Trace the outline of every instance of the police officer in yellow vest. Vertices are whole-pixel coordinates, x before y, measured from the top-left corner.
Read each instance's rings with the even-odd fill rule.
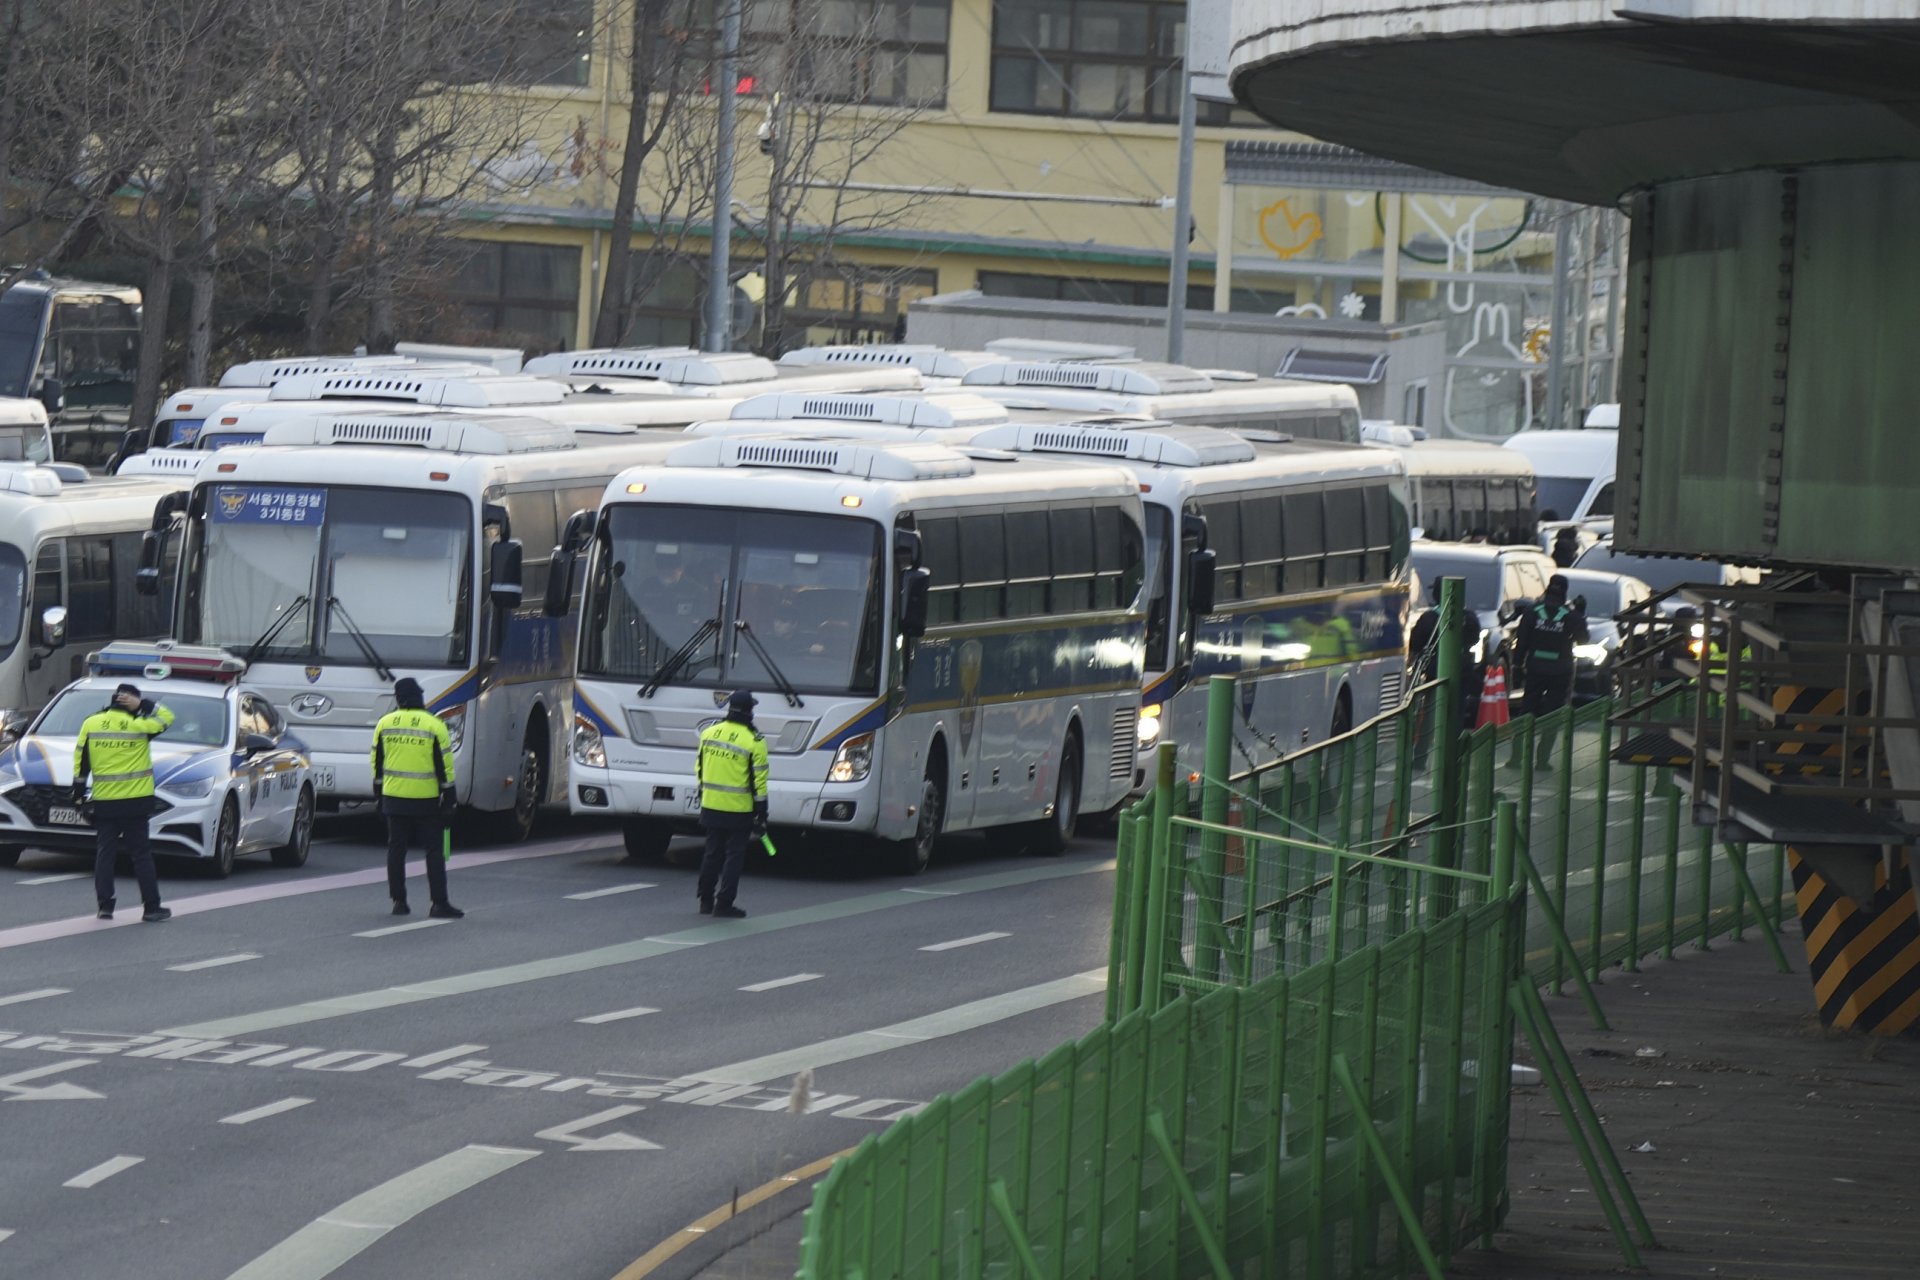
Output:
[[[465,913],[448,902],[446,870],[442,856],[445,825],[455,806],[453,750],[445,723],[425,708],[422,687],[408,676],[393,685],[397,708],[380,719],[375,728],[371,757],[373,781],[388,828],[387,872],[393,915],[409,915],[404,864],[411,835],[424,846],[432,918],[459,919]]]
[[[149,820],[153,810],[155,789],[150,751],[150,738],[163,732],[174,720],[173,712],[144,698],[136,685],[120,683],[108,707],[84,719],[75,745],[73,801],[77,808],[88,803],[88,774],[92,774],[91,819],[97,834],[95,874],[98,919],[112,919],[115,903],[114,869],[117,856],[125,856],[132,862],[141,892],[146,923],[168,920],[172,912],[161,905],[158,883],[149,843]]]
[[[728,695],[726,718],[701,731],[696,766],[706,844],[698,882],[700,912],[726,918],[743,918],[747,914],[734,904],[749,839],[765,833],[768,814],[768,755],[764,740],[751,721],[757,700],[744,688]]]

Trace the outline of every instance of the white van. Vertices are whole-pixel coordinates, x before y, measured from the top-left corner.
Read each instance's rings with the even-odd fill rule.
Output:
[[[1504,447],[1518,451],[1527,458],[1535,474],[1539,518],[1542,524],[1612,517],[1614,509],[1614,490],[1619,432],[1599,424],[1608,418],[1599,411],[1613,407],[1616,411],[1611,420],[1617,427],[1617,406],[1601,405],[1589,413],[1586,430],[1524,430],[1507,439]]]

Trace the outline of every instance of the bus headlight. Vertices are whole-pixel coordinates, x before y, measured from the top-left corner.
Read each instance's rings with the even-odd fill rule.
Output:
[[[827,777],[830,782],[845,783],[864,781],[868,776],[871,768],[875,735],[870,732],[851,737],[837,749]]]
[[[1161,732],[1161,710],[1159,705],[1142,709],[1137,724],[1137,733],[1138,745],[1143,748],[1152,746],[1158,739]]]
[[[468,704],[462,704],[440,713],[439,717],[446,728],[449,736],[451,749],[456,753],[461,749],[464,739],[465,718]]]
[[[607,762],[602,735],[585,717],[576,715],[573,732],[572,755],[575,762],[589,767],[604,768]]]

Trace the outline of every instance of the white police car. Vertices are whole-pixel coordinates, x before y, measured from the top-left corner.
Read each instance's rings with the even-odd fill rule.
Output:
[[[174,713],[174,724],[151,741],[157,805],[149,825],[155,856],[182,856],[205,862],[214,876],[226,877],[238,855],[266,851],[277,866],[300,867],[308,856],[315,805],[309,754],[266,699],[239,686],[246,664],[222,650],[158,642],[117,642],[88,656],[89,675],[58,693],[19,739],[0,753],[0,866],[13,865],[26,847],[91,852],[95,833],[71,798],[74,745],[84,718],[106,707],[118,683],[130,682]]]

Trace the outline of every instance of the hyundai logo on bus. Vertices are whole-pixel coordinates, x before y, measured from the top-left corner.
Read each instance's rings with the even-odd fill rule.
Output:
[[[294,698],[289,705],[294,714],[314,719],[323,716],[333,708],[334,702],[329,696],[318,693],[307,693]]]

